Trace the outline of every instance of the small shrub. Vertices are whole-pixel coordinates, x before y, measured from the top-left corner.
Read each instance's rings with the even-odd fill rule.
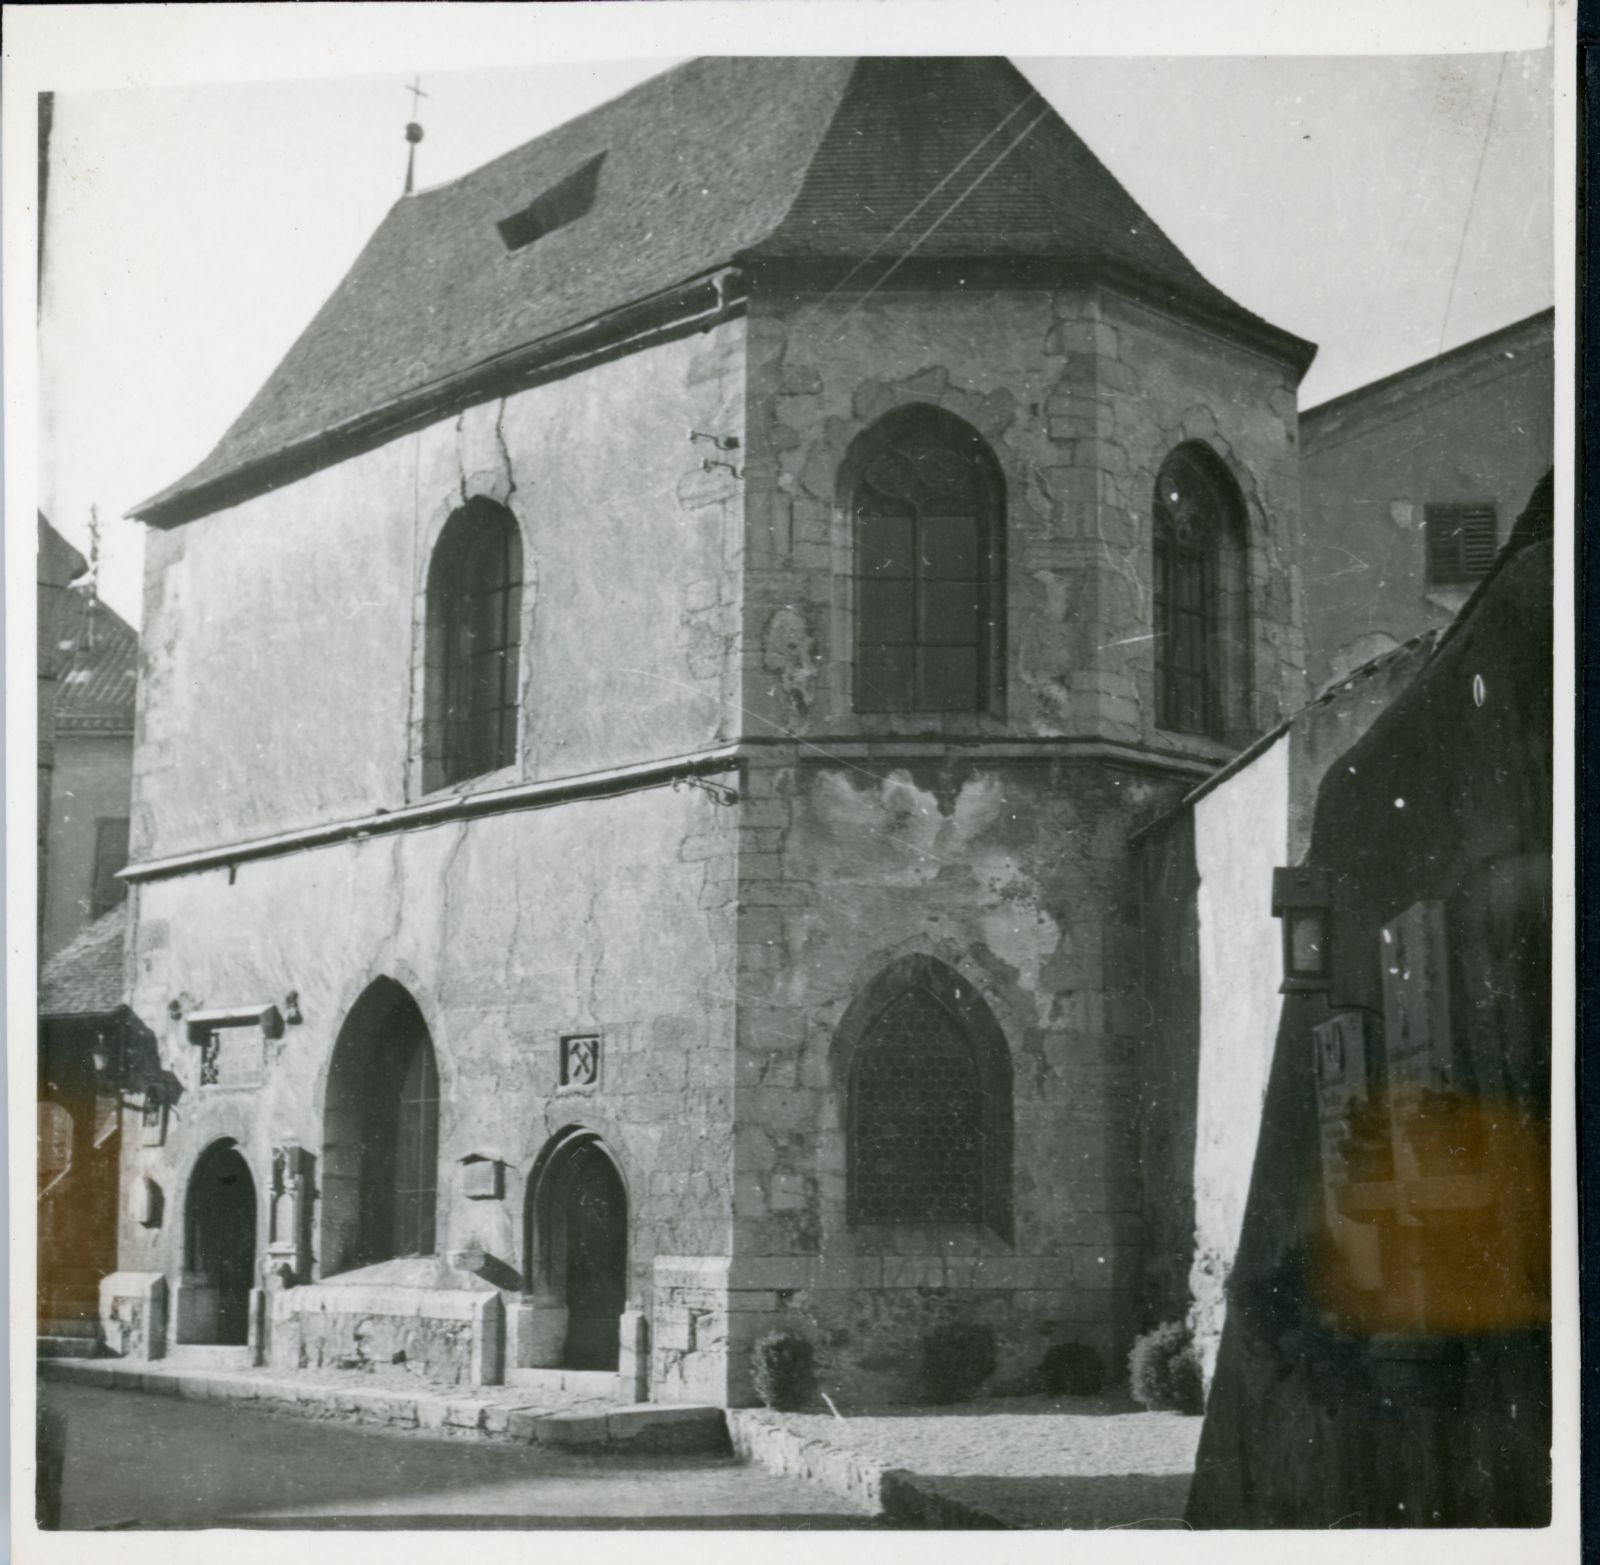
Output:
[[[1046,1391],[1052,1395],[1088,1396],[1096,1394],[1104,1388],[1107,1378],[1103,1360],[1095,1350],[1086,1344],[1072,1342],[1053,1345],[1047,1350],[1041,1362],[1040,1373]]]
[[[752,1373],[754,1388],[763,1405],[777,1411],[793,1410],[810,1404],[815,1392],[815,1361],[812,1343],[797,1331],[779,1330],[768,1334],[757,1341],[753,1350]]]
[[[992,1327],[978,1323],[955,1321],[936,1326],[924,1335],[921,1345],[921,1378],[923,1389],[931,1401],[942,1404],[970,1398],[986,1378],[993,1373],[997,1362],[995,1335]]]
[[[1137,1339],[1132,1348],[1129,1361],[1130,1390],[1136,1401],[1152,1409],[1197,1414],[1203,1411],[1204,1397],[1202,1372],[1190,1329],[1185,1323],[1174,1321],[1159,1326]]]

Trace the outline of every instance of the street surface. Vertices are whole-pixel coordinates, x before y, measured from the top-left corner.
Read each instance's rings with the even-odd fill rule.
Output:
[[[802,1480],[778,1478],[718,1456],[582,1456],[541,1447],[439,1439],[268,1415],[229,1405],[43,1381],[39,1389],[43,1406],[65,1415],[66,1431],[61,1524],[64,1529],[240,1527],[325,1528],[659,1528],[865,1528],[881,1524],[847,1511],[836,1497]]]

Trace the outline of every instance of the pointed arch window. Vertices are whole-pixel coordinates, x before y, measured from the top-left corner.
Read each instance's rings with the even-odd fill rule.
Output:
[[[980,1224],[1009,1237],[1012,1135],[1010,1058],[1002,1033],[981,998],[956,973],[931,958],[913,956],[883,972],[851,1009],[840,1032],[848,1052],[847,1185],[850,1222],[857,1225]]]
[[[468,502],[448,520],[433,554],[427,592],[427,786],[440,788],[512,765],[517,754],[523,566],[520,533],[515,519],[506,508],[480,496]]]
[[[1214,454],[1192,442],[1176,449],[1161,466],[1155,486],[1153,544],[1156,725],[1163,730],[1221,738],[1240,724],[1247,651],[1243,597],[1243,507],[1235,483]]]
[[[1003,491],[998,463],[980,435],[961,420],[936,408],[917,406],[888,415],[861,436],[847,461],[846,487],[854,527],[855,631],[855,710],[865,713],[986,711],[999,703],[1003,614]]]
[[[412,996],[393,980],[377,979],[360,997],[341,1028],[331,1059],[325,1108],[321,1185],[321,1257],[324,1276],[358,1265],[436,1253],[440,1092],[436,1055],[426,1023]]]

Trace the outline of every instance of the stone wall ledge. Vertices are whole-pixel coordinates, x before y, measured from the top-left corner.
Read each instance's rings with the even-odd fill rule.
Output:
[[[880,1515],[908,1527],[969,1530],[1014,1530],[1016,1523],[939,1491],[935,1482],[896,1468],[886,1468],[866,1455],[788,1430],[762,1409],[729,1409],[725,1417],[735,1456],[776,1475],[800,1478],[819,1484],[858,1510]]]
[[[284,1292],[279,1310],[296,1315],[367,1315],[472,1321],[484,1302],[485,1290],[444,1289],[376,1284],[341,1284],[335,1281],[300,1286]]]

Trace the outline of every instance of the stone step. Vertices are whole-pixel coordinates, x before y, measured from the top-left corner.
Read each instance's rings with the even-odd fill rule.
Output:
[[[162,1364],[173,1370],[221,1370],[250,1368],[252,1363],[251,1349],[247,1346],[226,1344],[181,1344],[169,1346]]]
[[[36,1340],[36,1355],[40,1358],[62,1358],[87,1359],[99,1357],[100,1345],[98,1338],[51,1335],[40,1335]]]
[[[627,1397],[618,1374],[613,1371],[593,1371],[553,1368],[517,1368],[506,1371],[505,1384],[545,1397],[578,1397],[597,1400],[632,1400]]]
[[[579,1410],[551,1413],[528,1409],[511,1411],[507,1429],[511,1437],[541,1444],[613,1454],[703,1452],[727,1453],[730,1445],[724,1410],[716,1406],[636,1404],[604,1410]]]

